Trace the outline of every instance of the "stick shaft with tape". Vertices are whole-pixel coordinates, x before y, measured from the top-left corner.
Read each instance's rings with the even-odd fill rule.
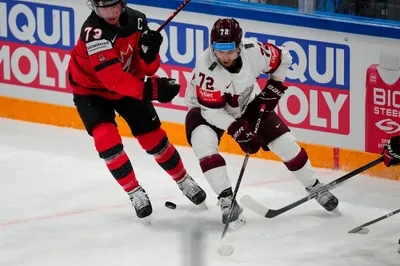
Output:
[[[192,0],[186,0],[168,17],[168,19],[163,22],[163,23],[157,30],[159,33],[176,15]]]
[[[245,156],[239,176],[233,193],[232,203],[231,203],[228,214],[228,221],[225,225],[221,236],[221,241],[222,241],[227,232],[229,225],[229,221],[232,214],[233,206],[236,199],[236,198],[244,173],[245,170],[250,156],[250,152],[248,151]],[[263,104],[260,109],[256,124],[255,126],[254,133],[257,134],[265,109],[266,105],[264,104]]]

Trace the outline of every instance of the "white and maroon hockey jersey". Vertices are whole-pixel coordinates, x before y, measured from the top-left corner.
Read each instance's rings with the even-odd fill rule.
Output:
[[[292,58],[287,50],[282,47],[278,47],[271,44],[265,44],[249,39],[243,39],[240,55],[242,60],[242,65],[241,70],[237,73],[231,73],[222,65],[218,61],[211,47],[207,48],[198,58],[193,73],[193,77],[186,90],[185,103],[190,109],[198,107],[201,108],[201,113],[203,117],[208,123],[224,130],[226,130],[232,122],[243,114],[247,106],[261,90],[257,82],[257,78],[264,73],[270,74],[270,78],[281,81],[285,79],[287,71],[291,64]]]

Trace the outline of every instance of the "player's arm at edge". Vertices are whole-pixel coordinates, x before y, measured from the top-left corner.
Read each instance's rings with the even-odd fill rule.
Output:
[[[275,45],[267,43],[259,43],[260,47],[260,52],[262,56],[263,60],[263,66],[262,73],[270,74],[270,78],[277,81],[282,82],[285,80],[287,73],[288,68],[292,65],[292,57],[289,52],[283,47],[279,47]]]
[[[271,75],[261,93],[257,95],[256,100],[260,105],[265,103],[265,110],[268,112],[273,111],[276,107],[280,99],[286,91],[288,87],[283,84],[284,79],[285,80],[288,69],[292,62],[292,58],[289,52],[283,47],[278,47],[272,44],[266,43],[258,43],[260,48],[259,50],[261,55],[256,57],[261,59],[260,64],[259,63],[261,73],[265,73]]]

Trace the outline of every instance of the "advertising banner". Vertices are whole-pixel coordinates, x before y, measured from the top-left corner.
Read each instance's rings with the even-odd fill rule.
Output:
[[[249,14],[248,19],[238,19],[244,31],[244,37],[283,46],[290,51],[293,59],[286,81],[289,88],[277,107],[277,112],[288,125],[300,141],[316,144],[378,153],[391,135],[400,133],[400,110],[399,39],[393,39],[331,31],[251,20],[251,11],[246,10]],[[70,58],[69,52],[76,42],[82,24],[90,13],[85,3],[77,0],[63,1],[54,1],[50,4],[25,1],[12,1],[0,0],[0,95],[59,104],[67,106],[73,106],[72,98],[66,72]],[[161,31],[164,39],[160,51],[162,65],[156,74],[177,79],[181,86],[180,94],[169,104],[155,103],[162,120],[176,123],[183,124],[187,108],[184,104],[185,91],[197,58],[208,46],[210,30],[214,22],[219,16],[187,12],[183,11]],[[130,4],[129,6],[146,14],[150,28],[155,29],[171,14],[172,10]],[[262,89],[269,76],[262,75],[258,81]]]
[[[66,72],[70,58],[69,53],[75,43],[75,25],[74,11],[72,8],[45,4],[15,1],[0,2],[0,66],[1,68],[0,83],[16,85],[27,87],[34,89],[42,89],[53,90],[63,92],[71,92],[66,77]]]
[[[289,88],[279,103],[279,113],[289,126],[293,127],[346,135],[350,133],[350,49],[348,45],[337,44],[333,43],[269,35],[251,32],[247,32],[245,36],[284,47],[289,50],[293,58],[293,62],[291,68],[289,69],[286,81]]]
[[[381,53],[379,56],[379,63],[370,65],[366,72],[366,127],[365,150],[369,152],[380,153],[391,137],[400,134],[400,52],[397,54]]]

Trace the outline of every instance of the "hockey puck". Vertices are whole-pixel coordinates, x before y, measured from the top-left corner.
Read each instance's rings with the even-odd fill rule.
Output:
[[[177,207],[175,203],[168,201],[166,201],[165,204],[166,207],[170,209],[176,209],[176,207]]]

